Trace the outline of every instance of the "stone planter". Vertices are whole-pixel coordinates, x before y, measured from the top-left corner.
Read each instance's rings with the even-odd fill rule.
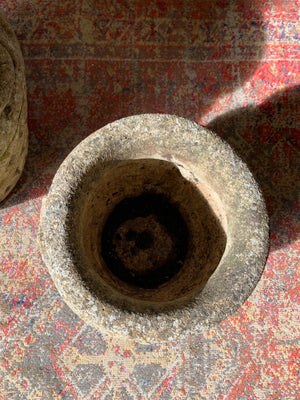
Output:
[[[0,92],[0,192],[0,202],[5,198],[14,187],[22,173],[28,148],[27,111],[26,89],[23,58],[21,52],[17,39],[13,31],[2,12],[0,11]]]
[[[63,299],[80,317],[93,326],[114,335],[128,335],[136,340],[146,342],[186,339],[220,322],[237,310],[252,292],[262,273],[268,252],[269,235],[267,214],[263,198],[256,182],[246,166],[225,142],[204,127],[185,119],[170,115],[150,114],[125,118],[108,125],[88,137],[73,150],[58,170],[47,197],[43,201],[40,224],[39,241],[42,256]]]

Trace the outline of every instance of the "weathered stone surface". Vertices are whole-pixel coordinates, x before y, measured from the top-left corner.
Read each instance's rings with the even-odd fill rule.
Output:
[[[24,165],[28,147],[27,111],[26,88],[23,57],[16,37],[4,14],[0,10],[0,202],[6,197],[16,184],[22,172]]]
[[[129,335],[140,341],[151,342],[158,340],[170,341],[189,337],[223,320],[235,311],[247,299],[261,276],[268,252],[269,238],[268,220],[264,200],[257,184],[247,167],[226,143],[208,129],[188,120],[171,115],[151,114],[125,118],[108,125],[91,135],[77,146],[64,161],[54,179],[48,195],[43,201],[39,234],[39,240],[42,256],[58,289],[67,303],[76,313],[93,326],[116,335]]]

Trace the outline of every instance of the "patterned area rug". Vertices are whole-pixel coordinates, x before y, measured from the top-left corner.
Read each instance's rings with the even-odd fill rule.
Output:
[[[140,0],[0,0],[0,5],[17,34],[24,55],[28,92],[30,147],[25,171],[15,190],[0,206],[0,243],[1,283],[0,400],[28,399],[83,400],[109,399],[158,400],[184,399],[253,400],[300,400],[299,313],[299,201],[299,125],[300,119],[299,0],[156,0],[147,2]],[[271,222],[271,248],[265,271],[255,291],[236,313],[216,327],[183,343],[157,343],[143,345],[127,338],[122,340],[110,337],[86,325],[62,301],[40,256],[36,240],[41,202],[60,163],[79,141],[105,124],[125,116],[149,112],[169,113],[189,118],[210,127],[231,144],[249,166],[263,189]]]

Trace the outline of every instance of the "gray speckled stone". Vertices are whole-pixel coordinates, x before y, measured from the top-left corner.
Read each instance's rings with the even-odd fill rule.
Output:
[[[17,39],[11,27],[7,21],[4,14],[0,10],[0,63],[1,67],[0,72],[0,202],[6,197],[16,184],[22,172],[27,154],[28,146],[27,111],[26,89],[23,57]]]
[[[179,340],[195,335],[221,321],[236,311],[252,292],[263,271],[269,248],[269,231],[267,214],[263,197],[256,182],[247,167],[226,143],[213,133],[196,123],[172,115],[150,114],[124,118],[106,126],[89,136],[74,149],[60,167],[54,179],[47,197],[43,200],[38,240],[43,258],[62,297],[75,312],[88,323],[97,328],[115,335],[129,335],[136,340],[146,342]],[[164,178],[159,184],[160,172],[150,174],[156,188],[167,193],[182,210],[191,232],[189,250],[182,269],[168,282],[155,289],[144,289],[130,286],[114,276],[104,263],[98,248],[101,227],[117,203],[124,197],[139,193],[150,181],[137,174],[138,167],[148,169],[141,163],[153,160],[164,160],[168,171],[168,165],[179,171],[182,181],[188,181],[203,197],[203,212],[198,212],[185,195],[180,196],[180,186],[172,191],[172,178],[169,185]],[[122,188],[115,201],[110,191],[114,192],[118,184]],[[207,206],[212,210],[211,222],[206,222]],[[125,172],[128,160],[135,160],[129,172]],[[196,216],[189,219],[189,212]],[[198,247],[205,246],[199,253]]]

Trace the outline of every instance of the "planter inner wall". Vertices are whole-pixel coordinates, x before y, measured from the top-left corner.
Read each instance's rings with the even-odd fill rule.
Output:
[[[143,305],[159,310],[163,302],[170,305],[175,301],[201,290],[218,265],[226,247],[225,216],[217,204],[216,197],[206,185],[206,193],[210,192],[211,196],[206,198],[197,185],[199,181],[182,164],[160,159],[148,158],[113,162],[95,166],[92,175],[82,181],[81,196],[75,197],[72,209],[76,215],[68,230],[73,233],[71,242],[78,253],[85,258],[85,268],[94,269],[96,279],[109,286],[121,295],[124,302],[128,297],[135,301],[127,303],[128,308],[137,307],[141,309]],[[184,177],[181,171],[190,176],[191,181]]]

